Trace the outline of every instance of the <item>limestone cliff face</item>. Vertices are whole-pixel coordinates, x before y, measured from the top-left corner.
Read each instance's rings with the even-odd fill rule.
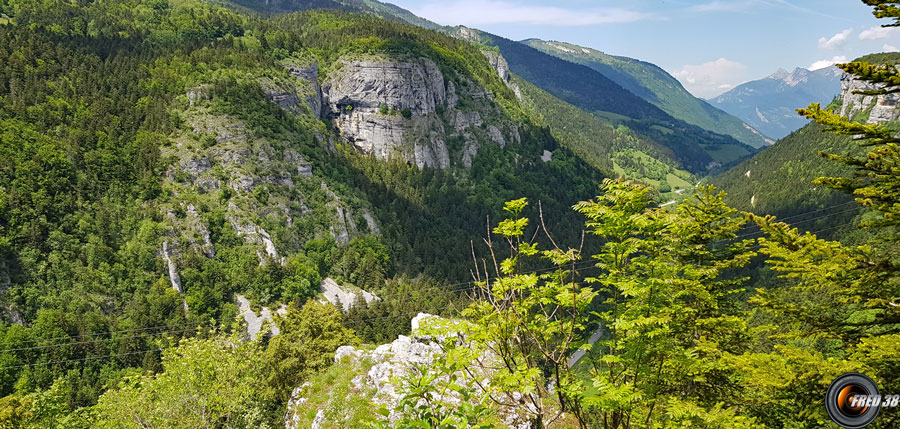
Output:
[[[166,220],[165,241],[160,243],[160,255],[173,289],[186,293],[192,286],[178,273],[186,252],[216,258],[218,242],[210,233],[212,222],[224,222],[258,258],[260,264],[285,264],[310,238],[329,237],[341,246],[362,235],[381,231],[366,202],[342,192],[319,173],[312,157],[303,151],[312,146],[329,149],[337,138],[344,139],[361,151],[381,159],[402,159],[419,168],[472,167],[481,149],[492,144],[502,148],[521,142],[518,125],[495,104],[493,93],[468,77],[455,73],[449,80],[434,61],[424,58],[401,60],[384,56],[345,57],[328,66],[329,76],[324,76],[316,61],[293,59],[283,62],[284,72],[261,75],[254,78],[268,99],[303,123],[309,131],[304,142],[274,138],[256,133],[244,120],[212,109],[215,94],[209,83],[187,88],[180,100],[185,127],[175,132],[161,151],[163,156],[173,160],[165,174],[165,184],[171,196],[162,207]],[[501,78],[508,84],[508,67],[501,56],[487,57]]]
[[[447,168],[457,164],[467,168],[482,143],[493,143],[504,145],[510,139],[518,141],[518,129],[491,104],[493,96],[489,91],[462,77],[457,83],[446,79],[437,64],[426,58],[402,61],[386,58],[372,57],[364,59],[342,59],[322,87],[323,118],[330,119],[343,137],[361,151],[381,159],[400,157],[420,168]],[[464,144],[453,151],[446,142],[451,139],[461,140]],[[493,123],[483,127],[482,133],[474,132],[471,127],[482,127],[488,121]]]
[[[179,293],[189,293],[191,285],[179,272],[188,253],[215,259],[218,244],[211,231],[213,222],[222,222],[246,244],[248,253],[255,254],[261,264],[286,264],[289,258],[301,251],[305,242],[316,237],[330,237],[342,245],[361,235],[380,232],[377,221],[365,203],[354,196],[332,191],[303,148],[317,145],[327,147],[334,138],[325,124],[321,122],[322,100],[317,63],[286,63],[284,75],[262,76],[256,79],[264,93],[270,100],[305,123],[310,132],[304,136],[306,142],[277,139],[257,134],[242,119],[215,111],[211,106],[214,97],[208,84],[186,89],[184,97],[180,100],[185,127],[174,132],[160,153],[172,161],[165,173],[164,184],[170,195],[161,206],[165,221],[164,239],[159,243],[158,254],[171,287]]]
[[[306,65],[291,63],[286,64],[290,74],[306,84],[309,89],[305,97],[305,101],[313,116],[317,119],[321,119],[322,105],[322,90],[318,81],[318,62],[314,61],[310,64]]]
[[[900,93],[894,93],[874,96],[854,93],[858,91],[868,91],[884,89],[884,84],[875,84],[861,80],[845,73],[842,79],[842,103],[840,112],[841,116],[870,123],[876,123],[888,121],[895,121],[900,119],[900,109],[896,108],[900,99]]]
[[[342,61],[340,69],[329,81],[325,90],[328,101],[328,106],[333,114],[340,114],[345,107],[368,111],[377,110],[382,104],[399,109],[410,109],[414,115],[424,115],[435,112],[436,106],[445,104],[446,90],[443,76],[436,64],[429,59],[422,59],[416,62],[374,61]]]

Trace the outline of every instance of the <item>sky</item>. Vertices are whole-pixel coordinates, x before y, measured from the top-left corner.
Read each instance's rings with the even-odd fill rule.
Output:
[[[570,42],[616,55],[632,57],[659,65],[678,79],[696,97],[711,98],[747,81],[763,78],[782,68],[790,71],[797,67],[816,69],[876,52],[897,51],[900,46],[900,28],[881,28],[890,20],[874,18],[869,7],[857,0],[558,0],[386,0],[442,25],[465,25],[516,40],[535,38]]]

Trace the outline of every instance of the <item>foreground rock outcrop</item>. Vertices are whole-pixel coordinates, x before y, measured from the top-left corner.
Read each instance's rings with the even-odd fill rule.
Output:
[[[360,349],[350,346],[340,347],[335,353],[336,371],[344,381],[331,379],[334,386],[322,386],[316,379],[293,390],[285,418],[286,429],[337,427],[351,427],[354,423],[352,416],[361,414],[376,415],[375,410],[379,407],[389,410],[388,419],[393,423],[400,417],[395,411],[402,397],[402,388],[396,384],[415,367],[429,368],[444,351],[438,339],[425,334],[424,326],[457,323],[431,315],[421,313],[412,319],[412,332],[410,336],[400,336],[393,342],[370,349]],[[503,404],[516,404],[498,406],[498,413],[505,426],[518,429],[531,429],[532,424],[528,417],[533,412],[523,395],[517,392],[501,395]],[[478,379],[469,386],[476,390],[481,386],[489,385],[491,374],[490,365],[473,365],[474,374],[455,374],[461,378]],[[451,404],[457,403],[461,400],[454,391],[438,398]],[[491,356],[485,356],[478,361],[492,362]],[[457,334],[448,334],[451,339]],[[354,408],[353,403],[361,404]]]

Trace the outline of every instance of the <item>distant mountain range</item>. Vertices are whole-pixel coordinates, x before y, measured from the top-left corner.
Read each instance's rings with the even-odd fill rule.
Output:
[[[628,57],[610,55],[598,50],[564,42],[529,39],[521,42],[553,56],[594,69],[632,93],[642,98],[675,118],[717,133],[727,135],[756,148],[763,147],[774,142],[752,127],[736,117],[712,106],[704,100],[695,97],[686,90],[677,79],[655,64]]]
[[[535,107],[555,134],[570,136],[566,140],[579,141],[576,151],[582,154],[593,153],[594,165],[612,174],[641,179],[658,176],[664,168],[657,165],[651,168],[647,163],[660,162],[675,169],[701,175],[720,170],[744,159],[771,142],[764,136],[737,118],[710,106],[704,101],[691,96],[672,76],[653,64],[625,57],[612,57],[592,49],[577,47],[592,54],[584,57],[572,57],[562,50],[555,50],[537,40],[519,42],[466,27],[441,26],[393,5],[371,0],[235,0],[242,6],[263,12],[280,12],[322,8],[364,13],[445,33],[485,46],[485,51],[498,50],[502,57],[496,65],[504,64],[513,75],[506,80],[523,79],[538,88],[522,88],[522,97],[542,99],[548,102]],[[596,117],[599,123],[577,114],[582,124],[591,123],[586,129],[604,124],[605,129],[617,129],[622,131],[604,140],[566,125],[566,117],[555,116],[569,109],[559,102],[565,103]],[[534,89],[543,90],[554,99],[548,99]],[[635,155],[631,150],[636,150],[643,155]]]
[[[551,55],[526,44],[475,29],[459,26],[453,28],[449,34],[498,49],[508,62],[510,71],[563,101],[594,115],[615,126],[624,126],[643,138],[665,147],[682,167],[696,174],[705,174],[722,166],[727,166],[755,152],[754,147],[731,136],[688,123],[671,115],[659,107],[623,87],[612,79],[594,68]],[[649,93],[650,89],[643,89],[641,94]]]
[[[766,78],[745,83],[719,96],[709,100],[712,105],[739,118],[764,134],[772,138],[778,139],[782,138],[806,125],[808,120],[798,115],[795,109],[805,107],[814,102],[826,104],[841,92],[841,77],[843,72],[835,66],[812,71],[798,67],[792,72],[781,69]]]
[[[784,218],[789,216],[793,224],[802,224],[801,229],[812,230],[823,229],[843,224],[852,225],[851,219],[858,213],[847,195],[813,183],[814,179],[824,176],[851,176],[855,173],[851,167],[816,155],[821,152],[862,156],[867,151],[849,136],[838,136],[824,131],[826,127],[810,122],[781,140],[776,144],[718,176],[711,178],[712,183],[727,192],[726,202],[737,209],[774,215]],[[852,90],[875,90],[876,86],[857,79],[848,80],[843,93],[839,88],[837,97],[826,107],[834,111],[855,112],[852,119],[862,122],[883,123],[897,121],[900,115],[891,102],[885,102],[885,96],[872,97],[853,94]],[[781,71],[761,82],[756,88],[790,86],[789,82],[796,82],[795,87],[811,84],[818,78],[840,75],[835,68],[810,72],[799,68],[793,74]],[[900,64],[900,52],[869,55],[856,60],[879,64]],[[820,98],[828,98],[827,93],[819,93]],[[745,90],[755,88],[747,83]],[[798,82],[805,77],[805,82]]]

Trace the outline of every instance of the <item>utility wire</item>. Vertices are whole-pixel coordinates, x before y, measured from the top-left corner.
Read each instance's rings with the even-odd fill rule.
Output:
[[[414,314],[397,314],[364,319],[356,320],[348,320],[343,323],[349,325],[357,325],[366,322],[403,317],[404,318],[412,317],[419,313],[419,310]],[[842,227],[849,224],[839,224],[839,225],[808,232],[811,234],[817,234]],[[471,282],[468,283],[474,286],[466,288],[439,292],[430,296],[441,295],[452,292],[457,292],[463,290],[474,289],[475,285]],[[586,263],[592,265],[595,263],[592,261],[583,261],[576,264],[577,265]],[[835,214],[831,214],[827,215],[821,216],[817,218],[822,218],[830,216]],[[401,300],[398,302],[406,302],[413,301],[415,300]],[[526,272],[520,274],[528,274],[536,271]],[[582,268],[590,268],[590,266],[586,267],[579,267]]]
[[[168,348],[160,348],[158,349],[154,349],[123,353],[100,356],[89,357],[77,359],[72,359],[56,361],[35,363],[0,367],[0,370],[7,369],[12,369],[59,364],[103,359],[124,356],[139,354],[165,350]]]
[[[777,221],[782,222],[792,219],[804,216],[822,211],[844,206],[852,204],[859,204],[854,200],[852,200],[841,204],[839,204],[825,207],[815,210],[809,212],[792,215],[782,219],[777,219]]]
[[[399,314],[383,316],[376,317],[356,320],[345,320],[344,323],[349,325],[358,324],[364,322],[368,322],[378,320],[388,319],[400,317],[411,317],[420,312],[421,311],[416,311],[415,314]],[[433,294],[430,296],[437,296],[446,294],[452,292],[456,292],[460,290],[466,290],[475,289],[479,285],[475,285],[462,289],[448,291],[444,291]],[[592,268],[594,263],[593,261],[582,261],[591,264],[591,266],[583,267],[581,268]],[[410,302],[416,300],[401,300],[400,302]],[[521,274],[529,274],[530,272],[520,273]]]
[[[82,338],[120,333],[140,332],[157,329],[168,328],[173,328],[185,326],[193,326],[200,325],[200,322],[194,322],[190,323],[186,323],[173,325],[161,325],[152,327],[140,328],[125,330],[111,331],[99,333],[78,335],[79,336],[66,336],[44,339],[39,339],[20,341],[15,341],[0,343],[0,346],[8,345],[37,343],[61,340],[72,340]]]
[[[852,212],[857,210],[857,208],[853,208],[846,210],[842,211],[823,215],[790,224],[788,224],[792,227],[803,224],[811,222],[829,217],[847,213]],[[762,231],[754,231],[756,232],[746,233],[735,237],[736,239],[740,239],[750,237],[754,235],[761,234],[765,233]],[[775,219],[778,222],[783,222],[783,221]]]
[[[409,295],[409,296],[422,292],[418,290],[412,290],[414,291],[399,292],[377,297],[382,300],[391,297]],[[533,270],[520,273],[518,274],[530,274],[554,270],[560,268],[555,266],[546,268]],[[457,286],[470,285],[475,285],[474,280],[452,284],[442,286],[445,288],[453,288]],[[592,261],[575,262],[576,269],[584,268],[586,266],[579,266],[582,264],[587,264],[592,265],[596,263]],[[563,266],[562,269],[571,269],[571,266]]]
[[[776,219],[777,222],[788,222],[789,220],[798,218],[823,211],[845,206],[852,204],[858,204],[855,200],[843,203],[825,207],[819,209],[797,214],[789,216],[784,218]],[[753,226],[751,225],[745,228],[749,229]],[[860,207],[856,207],[852,210],[858,209]],[[847,211],[852,211],[851,209]]]
[[[195,327],[190,329],[174,330],[169,330],[125,337],[112,338],[82,341],[65,343],[53,344],[20,348],[6,349],[0,349],[0,353],[5,352],[24,351],[31,350],[48,349],[71,346],[107,342],[124,340],[148,337],[164,334],[182,333],[194,331]]]

